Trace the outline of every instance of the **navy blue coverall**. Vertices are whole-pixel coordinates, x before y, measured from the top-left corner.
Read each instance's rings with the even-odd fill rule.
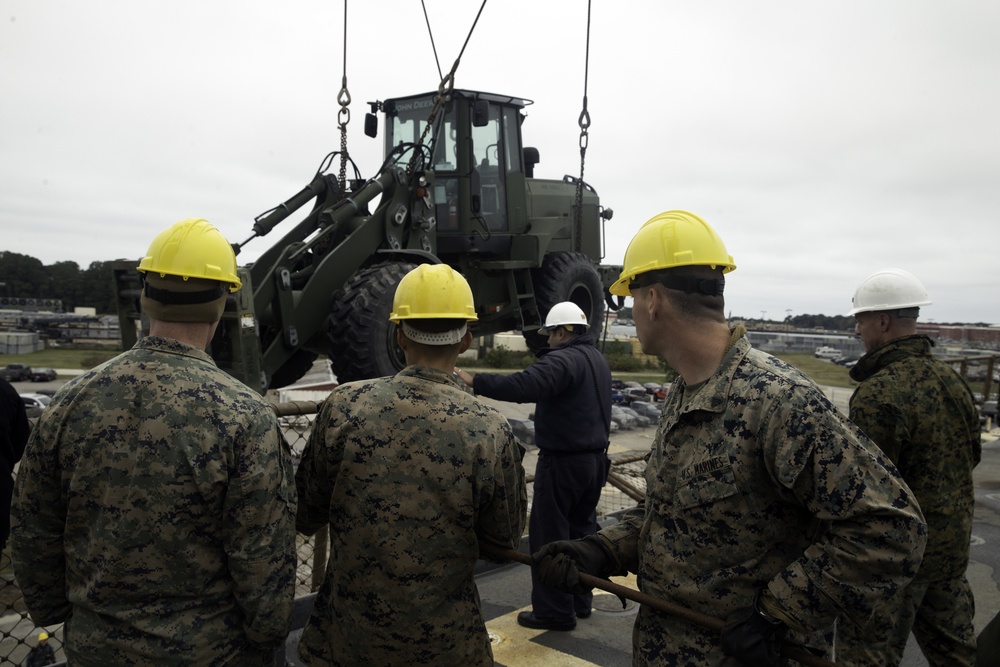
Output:
[[[596,509],[611,464],[607,454],[611,408],[611,373],[604,356],[594,347],[594,335],[585,333],[556,348],[546,348],[539,352],[539,359],[523,371],[509,375],[477,373],[472,385],[476,394],[499,400],[522,403],[535,402],[535,440],[539,450],[529,522],[529,544],[532,552],[551,541],[581,538],[597,532]],[[570,620],[578,613],[589,615],[593,596],[564,594],[548,588],[538,582],[533,569],[532,606],[536,618]]]

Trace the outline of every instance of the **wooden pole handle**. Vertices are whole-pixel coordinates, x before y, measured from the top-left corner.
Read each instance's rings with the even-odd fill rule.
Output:
[[[673,616],[680,618],[720,634],[726,622],[721,619],[689,609],[677,604],[595,576],[580,572],[579,577],[580,582],[587,587],[596,588],[609,592],[621,598],[625,598]],[[804,650],[784,644],[781,651],[782,655],[809,667],[836,667],[836,663],[814,655]],[[481,550],[483,554],[496,559],[515,561],[530,566],[534,566],[530,555],[511,549],[496,549],[483,546]]]

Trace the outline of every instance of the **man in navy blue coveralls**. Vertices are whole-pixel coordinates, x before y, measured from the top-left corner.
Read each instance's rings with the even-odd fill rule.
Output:
[[[611,405],[611,372],[602,354],[596,349],[586,316],[579,307],[569,301],[552,306],[540,331],[548,336],[548,347],[540,351],[538,361],[521,372],[505,375],[480,373],[473,376],[456,368],[456,375],[479,395],[499,400],[522,403],[535,402],[535,440],[539,450],[529,524],[529,542],[532,553],[550,541],[581,538],[597,532],[596,507],[611,464],[607,454]],[[587,618],[591,615],[592,593],[577,595],[558,592],[538,582],[533,568],[532,611],[518,614],[518,623],[529,628],[552,630],[573,630],[577,618]]]

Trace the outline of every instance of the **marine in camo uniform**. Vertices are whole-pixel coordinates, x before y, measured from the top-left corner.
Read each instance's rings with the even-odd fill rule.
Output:
[[[915,575],[926,540],[925,525],[910,492],[893,467],[860,431],[843,418],[809,379],[782,361],[750,347],[743,326],[729,327],[724,317],[723,274],[736,268],[716,232],[696,215],[672,210],[654,217],[639,230],[626,252],[624,271],[611,293],[633,296],[633,318],[644,353],[661,355],[680,374],[668,396],[647,463],[645,500],[615,524],[584,540],[553,543],[533,555],[543,579],[558,587],[577,587],[578,570],[602,577],[633,571],[643,592],[728,621],[721,634],[642,605],[633,632],[633,665],[725,666],[783,664],[778,652],[783,641],[806,645],[827,654],[834,621],[865,623]]]
[[[980,427],[970,387],[952,368],[932,356],[932,340],[915,332],[920,307],[931,303],[922,284],[912,275],[900,269],[883,269],[872,274],[858,286],[850,315],[856,316],[856,331],[867,352],[849,372],[859,384],[850,400],[850,417],[896,465],[920,504],[928,525],[928,543],[920,569],[892,610],[870,632],[862,634],[849,625],[838,633],[837,660],[846,667],[898,666],[911,630],[931,667],[972,667],[976,659],[973,595],[965,575],[968,564],[974,504],[973,470],[981,458]]]
[[[294,591],[295,550],[295,499],[289,449],[278,429],[275,415],[261,397],[217,368],[205,350],[219,322],[228,293],[240,288],[233,251],[219,232],[204,220],[189,219],[175,224],[156,237],[138,269],[146,275],[141,307],[150,316],[150,334],[128,351],[67,383],[59,390],[34,429],[18,474],[12,516],[12,556],[17,580],[32,618],[40,627],[65,622],[64,645],[70,665],[268,665],[287,635]]]
[[[493,666],[493,657],[472,573],[482,546],[510,549],[518,545],[525,523],[526,495],[522,453],[504,416],[467,393],[452,373],[458,355],[472,343],[466,322],[476,320],[471,290],[463,277],[446,265],[422,265],[404,276],[397,289],[390,319],[400,325],[396,336],[409,365],[396,376],[346,384],[337,388],[322,405],[295,477],[300,498],[297,529],[310,535],[329,522],[331,545],[329,564],[299,646],[299,656],[308,665],[376,665]]]

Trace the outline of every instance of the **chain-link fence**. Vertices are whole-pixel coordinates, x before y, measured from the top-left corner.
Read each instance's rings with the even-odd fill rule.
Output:
[[[44,631],[49,635],[48,643],[55,649],[57,660],[64,661],[62,625],[40,628],[35,626],[28,615],[13,573],[9,554],[6,550],[0,559],[0,667],[25,664],[29,652],[37,643],[38,633]],[[645,452],[626,452],[612,456],[612,469],[597,509],[599,519],[633,506],[645,494],[644,467]],[[298,564],[296,579],[296,597],[304,596],[317,589],[324,573],[327,557],[328,534],[325,528],[312,537],[297,536]],[[293,466],[297,468],[320,404],[310,401],[298,401],[274,405],[283,431],[292,451]],[[533,474],[527,470],[529,509],[533,493]]]

